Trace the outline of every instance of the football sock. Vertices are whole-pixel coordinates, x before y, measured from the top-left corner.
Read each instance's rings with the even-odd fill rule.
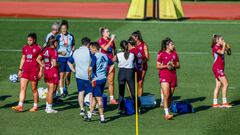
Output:
[[[227,103],[227,98],[222,98],[223,105],[225,103]]]
[[[39,107],[38,106],[37,103],[34,103],[33,106],[35,108]]]
[[[218,104],[218,99],[213,99],[213,104]]]
[[[100,115],[100,120],[103,121],[105,120],[104,115]]]
[[[19,102],[18,104],[19,106],[23,106],[23,102]]]
[[[52,109],[52,104],[48,104],[48,108],[49,110]]]
[[[165,115],[169,115],[169,109],[168,108],[164,108],[165,114]]]
[[[60,94],[63,94],[63,88],[62,87],[58,89],[60,89]]]
[[[110,96],[110,100],[113,100],[114,98],[114,96]]]
[[[48,102],[46,102],[46,109],[48,109]]]

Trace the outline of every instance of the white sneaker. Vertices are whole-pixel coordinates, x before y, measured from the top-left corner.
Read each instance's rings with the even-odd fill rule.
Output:
[[[59,111],[52,109],[45,109],[45,112],[48,113],[57,113]]]
[[[84,116],[86,114],[85,111],[86,110],[81,110],[80,113],[81,116]]]

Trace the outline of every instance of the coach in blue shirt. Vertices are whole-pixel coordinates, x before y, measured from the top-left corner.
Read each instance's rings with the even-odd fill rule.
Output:
[[[88,72],[91,62],[91,53],[89,49],[90,38],[85,37],[81,39],[82,45],[82,46],[74,52],[72,56],[73,57],[68,60],[68,64],[71,70],[76,73],[75,76],[76,76],[76,80],[78,92],[78,101],[80,106],[81,112],[80,110],[80,115],[84,117],[85,116],[84,101],[84,92],[88,93],[91,92],[92,92],[92,88],[91,83],[89,79],[89,75]],[[73,63],[74,65],[75,63],[75,69],[74,67]],[[91,98],[90,99],[91,101]]]
[[[100,52],[99,53],[100,45],[96,42],[91,42],[90,45],[91,52],[95,54],[92,56],[91,67],[89,68],[90,74],[92,78],[93,95],[93,99],[91,104],[90,111],[87,116],[87,120],[90,121],[92,117],[92,113],[95,108],[96,102],[97,100],[100,118],[99,122],[102,123],[104,123],[105,122],[102,97],[104,89],[106,83],[107,73],[107,67],[112,65],[113,63],[106,55]]]

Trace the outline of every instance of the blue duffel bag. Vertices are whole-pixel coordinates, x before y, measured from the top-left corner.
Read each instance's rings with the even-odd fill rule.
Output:
[[[125,111],[126,115],[131,115],[135,113],[134,104],[134,100],[129,98],[125,98],[124,101],[124,106],[125,104],[124,108],[125,106]]]
[[[139,97],[141,107],[155,107],[156,105],[156,100],[154,96],[155,95],[146,95],[148,96],[143,96]]]
[[[189,113],[193,113],[194,111],[194,109],[190,103],[182,101],[173,101],[170,107],[170,111],[174,113],[183,114]]]

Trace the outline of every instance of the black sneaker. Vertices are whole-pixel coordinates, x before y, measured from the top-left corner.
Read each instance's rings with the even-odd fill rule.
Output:
[[[84,120],[90,122],[91,121],[91,117],[88,117],[87,113],[84,117]]]
[[[60,97],[60,98],[64,98],[68,96],[66,95],[68,94],[62,93]]]

